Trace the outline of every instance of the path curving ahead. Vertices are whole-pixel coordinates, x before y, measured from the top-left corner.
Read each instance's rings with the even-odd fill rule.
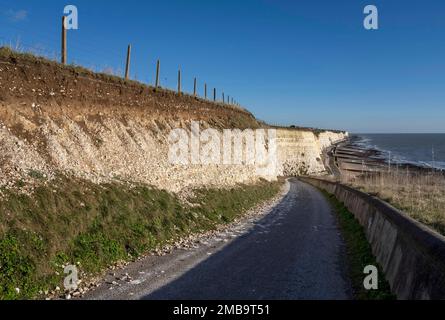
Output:
[[[88,299],[323,299],[352,299],[352,291],[346,268],[345,257],[345,249],[329,203],[317,189],[295,179],[290,179],[290,189],[286,196],[266,215],[259,220],[243,226],[233,233],[222,235],[189,251],[177,250],[170,255],[162,257],[150,257],[146,260],[129,266],[123,271],[133,275],[133,281],[111,289],[105,285],[87,295]]]

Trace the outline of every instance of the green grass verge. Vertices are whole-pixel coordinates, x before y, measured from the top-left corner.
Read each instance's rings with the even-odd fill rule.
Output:
[[[397,298],[391,292],[389,284],[385,279],[383,271],[373,255],[371,247],[367,239],[363,228],[351,212],[340,202],[332,194],[322,191],[325,196],[329,201],[337,214],[338,222],[347,250],[347,256],[350,275],[354,292],[355,299],[360,300],[391,300]],[[366,290],[363,285],[363,280],[366,275],[362,272],[367,265],[372,265],[378,267],[378,290]]]
[[[261,182],[255,185],[240,185],[231,189],[204,189],[195,191],[196,196],[190,205],[185,205],[175,195],[143,185],[132,187],[117,183],[97,185],[82,179],[59,177],[55,182],[39,185],[32,196],[4,190],[5,200],[0,200],[0,299],[31,299],[40,297],[39,291],[53,290],[57,286],[63,289],[63,264],[79,263],[81,271],[90,274],[97,274],[115,262],[134,258],[148,251],[187,235],[214,229],[219,225],[229,223],[248,209],[276,195],[280,189],[281,182]]]

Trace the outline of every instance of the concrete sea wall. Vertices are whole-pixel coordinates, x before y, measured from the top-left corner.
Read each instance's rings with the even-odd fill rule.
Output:
[[[301,180],[311,184],[336,196],[357,219],[364,228],[374,254],[381,265],[392,290],[399,299],[445,299],[445,238],[383,201],[367,194],[340,184],[313,178],[302,178]]]

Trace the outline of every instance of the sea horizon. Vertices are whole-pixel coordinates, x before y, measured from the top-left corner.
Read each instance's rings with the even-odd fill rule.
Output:
[[[390,159],[395,163],[407,163],[424,167],[440,169],[445,169],[445,133],[368,133],[363,133],[359,134],[355,133],[350,136],[360,138],[353,143],[367,149],[374,149],[380,151],[382,155],[386,160]]]

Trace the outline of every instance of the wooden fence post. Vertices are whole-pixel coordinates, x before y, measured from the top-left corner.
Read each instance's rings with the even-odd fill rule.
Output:
[[[225,96],[223,91],[222,93],[222,99],[223,105],[225,102]]]
[[[204,89],[204,96],[207,101],[207,85],[205,82]]]
[[[213,100],[215,103],[216,99],[216,88],[214,88],[213,96]]]
[[[62,34],[61,53],[61,63],[65,65],[67,62],[67,31],[65,26],[66,22],[66,16],[63,16],[62,19]]]
[[[131,45],[128,45],[127,52],[126,66],[125,73],[125,79],[127,80],[129,79],[130,65],[131,48]]]
[[[179,68],[178,73],[178,94],[181,95],[181,71]]]
[[[160,61],[158,58],[157,62],[156,73],[155,88],[158,88],[160,84],[159,82],[160,72]]]
[[[195,76],[194,81],[194,95],[196,98],[197,92],[197,80]]]

